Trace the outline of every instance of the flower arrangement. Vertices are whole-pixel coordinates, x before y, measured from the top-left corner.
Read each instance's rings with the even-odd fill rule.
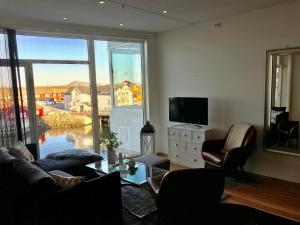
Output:
[[[117,134],[117,133],[111,131],[107,129],[108,130],[104,130],[100,135],[100,146],[102,147],[106,147],[108,151],[112,151],[118,148],[122,143],[123,142],[118,141]]]

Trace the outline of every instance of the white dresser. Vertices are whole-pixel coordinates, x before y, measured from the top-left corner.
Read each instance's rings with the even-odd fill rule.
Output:
[[[202,145],[205,140],[211,139],[213,130],[212,128],[202,127],[200,128],[196,128],[184,126],[179,126],[175,127],[168,127],[168,145],[169,157],[172,163],[194,168],[204,167],[204,162],[201,155]]]

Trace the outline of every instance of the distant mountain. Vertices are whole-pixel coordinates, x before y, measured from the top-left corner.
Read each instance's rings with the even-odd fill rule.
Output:
[[[90,83],[88,82],[76,81],[72,81],[72,82],[64,86],[69,87],[79,87],[77,86],[89,87],[90,85]],[[110,86],[110,84],[107,84],[97,83],[97,87],[104,86]]]
[[[111,86],[109,84],[105,85],[103,85],[97,84],[97,93],[99,94],[106,95],[110,95],[111,90]]]
[[[90,83],[88,82],[74,81],[73,81],[65,86],[70,87],[75,87],[82,86],[86,87],[90,86]]]

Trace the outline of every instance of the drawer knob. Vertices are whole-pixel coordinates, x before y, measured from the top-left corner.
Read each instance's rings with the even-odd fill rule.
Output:
[[[180,155],[176,154],[176,158],[180,157],[178,156]]]
[[[195,137],[198,139],[201,137],[198,135]]]
[[[192,160],[195,162],[198,160],[195,158]]]
[[[185,138],[187,135],[188,134],[184,134]]]
[[[197,150],[197,147],[193,147],[194,150]]]
[[[179,145],[176,143],[173,145],[176,147]]]
[[[172,132],[172,135],[175,135],[175,132]]]

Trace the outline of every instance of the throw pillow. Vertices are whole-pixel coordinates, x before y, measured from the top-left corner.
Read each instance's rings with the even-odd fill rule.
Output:
[[[22,159],[28,161],[28,162],[32,162],[35,161],[34,157],[24,144],[24,143],[20,141],[21,142],[19,142],[13,146],[8,147],[9,153],[10,154],[16,158]]]
[[[53,178],[53,179],[57,186],[61,188],[66,188],[71,187],[75,185],[79,184],[85,181],[87,179],[83,176],[73,176],[69,174],[59,170],[54,170],[47,173]]]

